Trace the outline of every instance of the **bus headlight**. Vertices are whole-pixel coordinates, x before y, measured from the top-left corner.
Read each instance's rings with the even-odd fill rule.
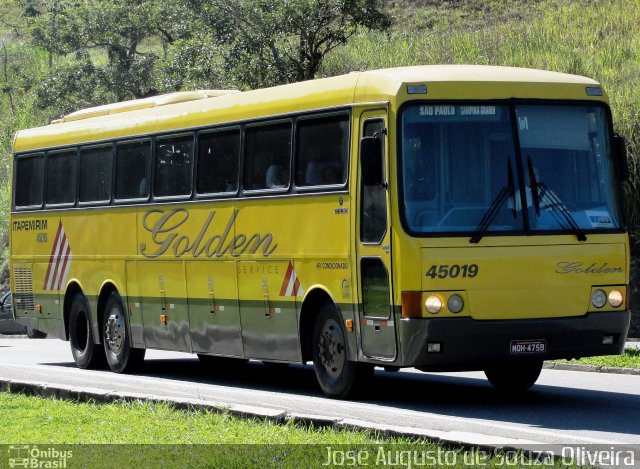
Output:
[[[442,308],[443,303],[441,298],[437,295],[429,295],[425,301],[425,306],[428,312],[432,314],[438,313]]]
[[[447,308],[448,308],[450,312],[458,314],[463,309],[464,305],[464,301],[461,296],[457,294],[452,294],[449,298],[447,302]]]
[[[606,304],[607,300],[607,296],[603,290],[598,289],[594,291],[593,292],[591,298],[592,305],[597,308],[601,308]]]
[[[621,306],[624,300],[624,296],[620,290],[614,289],[609,293],[608,297],[608,301],[611,306],[615,308]]]

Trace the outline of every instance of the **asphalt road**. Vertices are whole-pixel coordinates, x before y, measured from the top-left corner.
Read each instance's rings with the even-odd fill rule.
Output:
[[[428,374],[406,369],[395,374],[377,370],[369,390],[361,399],[354,401],[338,401],[325,398],[318,389],[312,367],[298,365],[281,368],[269,367],[258,362],[240,366],[237,372],[231,374],[205,368],[194,355],[149,350],[143,369],[135,375],[118,375],[105,370],[79,370],[74,365],[68,343],[56,339],[34,340],[19,338],[0,338],[0,377],[130,392],[149,392],[166,397],[195,398],[231,405],[238,404],[284,410],[291,414],[312,414],[330,418],[351,419],[382,425],[396,425],[463,434],[485,435],[491,438],[564,445],[615,445],[616,449],[640,444],[640,376],[553,370],[544,369],[538,382],[526,395],[506,397],[499,394],[488,384],[482,373],[450,373]]]

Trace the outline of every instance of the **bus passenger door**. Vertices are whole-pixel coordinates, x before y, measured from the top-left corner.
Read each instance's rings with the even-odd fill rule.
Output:
[[[369,358],[376,358],[391,361],[396,357],[397,349],[392,297],[391,272],[389,194],[387,189],[388,169],[388,145],[386,135],[387,121],[386,110],[381,109],[377,111],[369,111],[362,114],[360,120],[360,137],[373,137],[378,140],[383,153],[382,162],[359,158],[360,166],[358,214],[356,230],[358,234],[357,243],[359,283],[358,291],[361,346],[364,355]],[[382,172],[381,181],[374,183],[364,181],[363,173],[377,169],[378,176]],[[379,165],[383,167],[373,167]]]

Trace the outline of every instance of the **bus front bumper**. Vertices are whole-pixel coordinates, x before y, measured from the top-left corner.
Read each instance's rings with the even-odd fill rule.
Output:
[[[590,356],[619,354],[623,351],[630,323],[630,311],[590,313],[579,317],[515,320],[492,320],[480,321],[469,318],[408,319],[400,321],[399,331],[401,347],[401,366],[411,366],[430,371],[447,371],[480,370],[491,364],[529,360],[569,359]],[[532,344],[529,351],[518,344]]]

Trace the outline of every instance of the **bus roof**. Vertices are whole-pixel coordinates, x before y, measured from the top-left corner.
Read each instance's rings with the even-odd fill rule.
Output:
[[[465,65],[428,65],[367,71],[243,92],[232,90],[201,90],[175,93],[95,107],[74,112],[43,127],[19,131],[14,141],[14,152],[30,151],[80,143],[94,142],[129,136],[133,137],[155,133],[245,120],[315,109],[325,109],[362,103],[391,102],[392,107],[398,98],[407,98],[406,85],[426,85],[427,94],[415,95],[415,99],[498,99],[521,98],[576,99],[607,99],[601,96],[586,96],[585,87],[599,87],[599,82],[580,76],[533,69],[491,66]]]

